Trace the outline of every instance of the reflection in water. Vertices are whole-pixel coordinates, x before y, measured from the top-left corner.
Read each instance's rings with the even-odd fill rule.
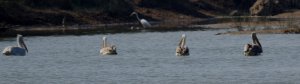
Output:
[[[9,83],[28,83],[32,84],[49,83],[105,83],[103,84],[112,83],[130,84],[134,83],[163,84],[169,83],[174,84],[199,83],[207,84],[234,83],[267,84],[282,83],[300,83],[299,78],[300,61],[299,52],[300,47],[299,42],[300,42],[299,35],[290,34],[288,35],[284,34],[260,35],[260,41],[263,45],[264,52],[261,56],[253,57],[247,57],[243,55],[243,44],[251,41],[248,35],[221,35],[217,36],[213,34],[221,31],[177,31],[175,32],[152,32],[128,33],[108,34],[112,37],[110,41],[118,46],[118,55],[114,56],[100,56],[100,42],[104,34],[85,35],[75,36],[71,35],[65,36],[41,36],[27,37],[24,39],[31,48],[27,56],[21,57],[12,57],[0,56],[0,83],[6,84]],[[178,41],[178,36],[184,33],[189,36],[188,43],[190,50],[190,56],[184,57],[175,56],[174,51]],[[0,41],[0,48],[14,44],[14,38],[6,38]]]

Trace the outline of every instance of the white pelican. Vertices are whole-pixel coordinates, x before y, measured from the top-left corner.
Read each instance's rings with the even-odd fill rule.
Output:
[[[132,12],[130,16],[135,15],[140,24],[145,28],[153,26],[145,19],[140,19],[137,13],[135,12],[133,12],[133,14]]]
[[[113,44],[112,46],[107,43],[107,38],[105,37],[103,37],[103,41],[102,46],[100,50],[100,54],[105,55],[116,55],[117,53],[116,48]]]
[[[23,36],[19,34],[17,36],[17,42],[18,46],[9,46],[5,48],[4,49],[2,52],[4,55],[8,56],[12,55],[19,56],[25,56],[28,51],[27,47],[24,42],[23,40]]]
[[[252,36],[252,42],[253,40],[252,44],[246,44],[244,47],[244,55],[247,56],[254,56],[261,55],[259,54],[263,52],[262,47],[257,37],[255,32],[253,32],[251,36]]]
[[[186,38],[185,34],[182,34],[182,36],[178,45],[176,49],[176,55],[179,56],[188,56],[189,54],[189,49],[186,45]]]

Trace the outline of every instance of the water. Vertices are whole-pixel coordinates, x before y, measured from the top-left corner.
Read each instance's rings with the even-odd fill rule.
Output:
[[[177,31],[175,32],[153,32],[131,33],[108,34],[104,35],[60,36],[41,36],[25,37],[25,41],[29,49],[27,56],[16,56],[10,57],[4,56],[0,56],[0,84],[43,84],[47,83],[54,84],[124,84],[214,84],[300,84],[300,59],[299,54],[300,44],[300,35],[290,34],[266,34],[258,36],[263,46],[264,52],[261,56],[249,57],[243,56],[243,44],[251,42],[250,35],[213,35],[221,31]],[[100,41],[103,36],[107,36],[109,41],[117,45],[118,55],[114,56],[103,56],[99,55]],[[175,56],[175,49],[180,37],[184,32],[187,36],[187,44],[190,49],[190,56],[184,57]],[[15,38],[6,38],[0,40],[0,48],[11,45],[15,45]]]

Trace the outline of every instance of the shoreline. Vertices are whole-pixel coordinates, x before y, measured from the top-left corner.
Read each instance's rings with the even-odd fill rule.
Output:
[[[220,18],[201,19],[187,20],[183,20],[173,21],[169,20],[157,22],[150,22],[154,26],[150,28],[143,28],[137,23],[120,23],[110,24],[88,25],[76,25],[63,27],[61,26],[27,26],[11,28],[0,28],[0,37],[15,37],[16,34],[23,34],[29,36],[38,36],[61,35],[75,35],[90,34],[113,33],[133,32],[152,31],[178,31],[178,30],[182,31],[203,30],[207,30],[230,29],[237,29],[237,31],[229,31],[221,33],[215,35],[232,34],[247,34],[253,32],[268,34],[299,34],[300,29],[299,26],[300,22],[298,21],[291,23],[290,18],[278,18],[270,17],[272,18],[256,17],[218,17]],[[295,20],[297,19],[293,19],[293,21]],[[293,28],[290,27],[293,26]],[[261,28],[263,29],[258,29]]]
[[[14,37],[17,35],[15,34],[20,34],[28,36],[42,36],[61,35],[81,35],[98,34],[117,33],[123,33],[142,32],[153,32],[176,31],[188,31],[203,30],[206,28],[195,27],[181,26],[175,27],[157,26],[152,27],[148,28],[144,28],[140,27],[137,25],[121,25],[107,26],[89,25],[83,25],[81,26],[72,26],[66,27],[58,26],[54,26],[44,27],[46,26],[40,27],[23,27],[11,29],[7,29],[6,31],[2,32],[0,32],[0,38],[10,37]]]
[[[230,31],[223,33],[218,33],[215,35],[237,35],[248,34],[252,34],[250,33],[255,32],[261,34],[300,34],[300,29],[297,29],[292,28],[288,29],[279,29],[265,30],[258,30],[250,31],[252,30],[242,31]]]

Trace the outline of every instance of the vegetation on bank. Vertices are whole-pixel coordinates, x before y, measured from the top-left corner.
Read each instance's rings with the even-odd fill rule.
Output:
[[[204,18],[221,16],[236,15],[250,15],[249,9],[255,2],[255,0],[192,0],[0,0],[0,23],[4,24],[19,25],[60,25],[63,17],[66,17],[66,22],[69,24],[86,24],[109,23],[113,23],[133,21],[136,19],[128,16],[131,12],[136,11],[140,13],[144,17],[148,19],[155,20],[162,20],[178,18],[182,19],[195,18]],[[287,1],[295,1],[293,0],[278,0],[282,2],[280,8],[281,12],[286,7]],[[298,8],[295,5],[294,8]]]
[[[0,17],[1,21],[0,23],[4,24],[19,25],[61,25],[61,21],[65,16],[67,24],[95,24],[99,22],[107,23],[114,22],[128,21],[128,16],[133,10],[133,8],[124,0],[0,0]]]
[[[195,19],[212,18],[216,17],[231,16],[249,16],[255,11],[256,15],[260,15],[260,13],[264,15],[275,15],[291,11],[291,9],[298,10],[300,6],[295,4],[300,4],[300,1],[296,0],[0,0],[0,28],[7,27],[11,27],[16,25],[25,26],[55,26],[62,25],[62,21],[65,17],[65,23],[66,25],[103,24],[117,23],[130,22],[137,22],[135,17],[128,16],[134,11],[138,12],[142,18],[145,18],[150,21],[163,21],[162,25],[169,26],[176,25],[189,25],[194,22],[188,22],[188,20]],[[235,25],[239,25],[243,21],[233,21]],[[269,1],[276,1],[269,4],[267,2]],[[267,4],[266,7],[259,4]],[[251,10],[256,8],[259,8],[259,10]],[[175,21],[175,23],[169,22],[167,21]],[[266,3],[260,3],[265,1]],[[283,16],[289,16],[288,14]]]

